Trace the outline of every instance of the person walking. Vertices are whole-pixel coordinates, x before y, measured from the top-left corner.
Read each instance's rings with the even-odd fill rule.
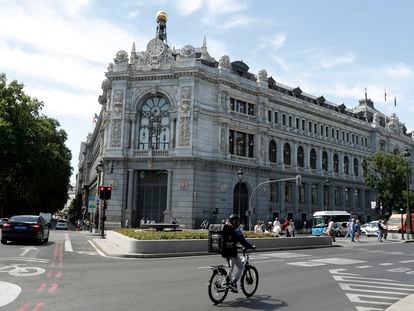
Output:
[[[289,234],[292,238],[293,237],[295,236],[295,225],[293,220],[290,220],[288,228]]]
[[[384,219],[382,223],[383,233],[383,239],[386,240],[387,238],[388,228],[388,224],[386,219]]]
[[[331,236],[333,242],[336,242],[334,228],[334,223],[332,219],[333,218],[330,218],[328,224],[326,231],[326,234],[330,236]]]
[[[347,221],[347,232],[345,236],[345,239],[348,239],[346,238],[351,237],[352,225],[352,219],[349,219],[348,223]]]
[[[383,224],[382,225],[382,220],[379,220],[378,223],[378,234],[377,238],[379,242],[382,242],[383,237],[384,233]]]
[[[360,220],[358,220],[360,219],[356,220],[355,227],[355,238],[356,242],[360,243],[361,228],[360,224]]]
[[[355,234],[356,222],[355,218],[352,218],[351,231],[351,242],[355,242]]]

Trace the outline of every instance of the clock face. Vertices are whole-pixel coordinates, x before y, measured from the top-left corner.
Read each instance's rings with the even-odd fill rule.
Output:
[[[162,40],[155,38],[150,41],[147,46],[147,52],[151,57],[155,57],[159,56],[164,52],[165,46]]]

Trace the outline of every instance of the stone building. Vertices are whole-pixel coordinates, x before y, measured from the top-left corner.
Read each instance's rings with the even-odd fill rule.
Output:
[[[209,54],[205,38],[200,48],[187,45],[179,49],[172,48],[167,44],[166,14],[162,12],[157,16],[156,37],[148,42],[145,51],[137,52],[133,43],[131,53],[119,51],[105,74],[99,101],[102,107],[94,132],[82,143],[77,180],[78,197],[88,208],[88,212],[97,214],[97,186],[110,184],[113,188],[106,215],[108,222],[123,224],[127,218],[132,226],[139,226],[140,221],[170,222],[172,218],[189,227],[198,227],[202,220],[219,221],[234,213],[240,214],[245,224],[258,220],[291,217],[299,223],[310,219],[315,210],[347,210],[366,221],[375,218],[378,211],[371,209],[370,202],[375,200],[375,192],[364,184],[362,166],[363,158],[379,151],[390,152],[413,148],[413,141],[396,115],[387,116],[375,109],[373,102],[365,96],[355,108],[335,104],[320,96],[309,95],[297,87],[291,87],[280,84],[262,70],[256,74],[249,72],[249,66],[241,61],[232,61],[226,54],[217,61]],[[290,180],[264,184],[253,191],[260,182],[290,178]],[[302,175],[302,183],[297,187],[294,177]]]

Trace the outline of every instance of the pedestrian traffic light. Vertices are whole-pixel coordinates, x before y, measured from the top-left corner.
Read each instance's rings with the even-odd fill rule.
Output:
[[[99,189],[99,198],[102,200],[107,200],[111,199],[111,195],[112,187],[110,186],[100,186]]]
[[[108,205],[108,203],[109,202],[105,201],[104,202],[103,208],[106,209],[107,209]]]

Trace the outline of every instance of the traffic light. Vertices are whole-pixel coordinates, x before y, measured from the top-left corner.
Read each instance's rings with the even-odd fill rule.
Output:
[[[99,198],[102,200],[107,200],[111,199],[111,195],[112,187],[110,186],[100,186],[99,189]]]
[[[105,201],[104,202],[103,208],[106,209],[107,209],[108,205],[108,203],[109,202]]]

